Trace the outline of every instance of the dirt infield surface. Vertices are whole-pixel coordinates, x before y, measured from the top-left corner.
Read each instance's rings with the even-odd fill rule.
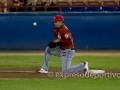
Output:
[[[49,76],[49,74],[45,74],[37,73],[34,68],[0,68],[0,78],[53,78],[56,76]],[[48,73],[59,72],[62,70],[58,69],[51,69],[49,70],[50,72]]]
[[[0,78],[64,78],[63,74],[62,74],[60,69],[54,68],[48,70],[51,71],[47,74],[43,74],[35,72],[35,69],[31,68],[0,68]],[[120,76],[120,71],[114,70],[110,71],[112,70],[105,70],[106,72],[107,74],[107,72],[112,73],[119,73],[119,78]],[[75,76],[75,73],[74,76],[74,77],[77,77],[79,76],[77,76]],[[73,76],[69,76],[70,78]],[[79,75],[77,73],[76,75]],[[79,74],[80,75],[80,72]]]
[[[58,78],[56,77],[61,78],[59,77],[63,78],[61,73],[61,69],[55,68],[53,68],[49,69],[49,73],[48,74],[44,74],[36,73],[34,68],[14,68],[0,67],[0,78]],[[79,51],[78,53],[77,51],[75,55],[78,56],[85,56],[83,55],[92,56],[108,56],[106,55],[113,56],[120,56],[120,51]],[[39,56],[44,54],[43,52],[39,52],[33,51],[35,52],[23,52],[25,53],[21,52],[0,52],[0,56],[11,55],[29,55],[27,56],[32,55],[39,55]],[[105,70],[105,72],[118,73],[120,73],[120,71],[114,70]]]
[[[49,69],[50,72],[47,74],[43,74],[35,72],[35,69],[31,68],[0,68],[0,78],[65,78],[64,74],[62,74],[61,70],[56,68]],[[115,73],[119,73],[119,78],[120,76],[120,71],[114,70],[105,70],[106,73],[110,73],[112,75]],[[76,77],[77,79],[79,74],[79,78],[81,73],[76,73],[78,74],[74,74],[74,76],[67,76],[70,78],[74,77],[75,78]],[[83,78],[83,73],[82,76]],[[93,78],[93,75],[92,76]]]

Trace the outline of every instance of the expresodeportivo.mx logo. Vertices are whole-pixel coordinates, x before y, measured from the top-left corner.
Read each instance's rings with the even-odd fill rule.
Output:
[[[115,73],[109,72],[100,74],[98,73],[99,74],[91,73],[86,73],[88,74],[80,73],[76,73],[64,74],[60,72],[50,72],[46,75],[48,75],[48,77],[63,78],[91,78],[95,79],[100,78],[120,78],[120,73]]]

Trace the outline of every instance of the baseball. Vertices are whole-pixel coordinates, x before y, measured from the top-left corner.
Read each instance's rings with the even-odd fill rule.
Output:
[[[38,24],[35,22],[32,24],[35,26]]]

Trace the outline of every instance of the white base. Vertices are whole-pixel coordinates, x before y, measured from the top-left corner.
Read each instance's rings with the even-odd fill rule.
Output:
[[[88,73],[93,74],[101,74],[106,72],[103,70],[88,70]]]

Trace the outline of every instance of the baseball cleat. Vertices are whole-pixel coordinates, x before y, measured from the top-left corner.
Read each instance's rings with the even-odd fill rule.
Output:
[[[34,70],[36,71],[34,72],[37,72],[41,69],[38,68]]]
[[[88,72],[88,62],[83,62],[84,64],[85,70],[84,68],[84,73],[87,74]]]
[[[36,69],[36,72],[45,74],[49,72],[48,71],[43,69],[43,68],[39,69]]]

